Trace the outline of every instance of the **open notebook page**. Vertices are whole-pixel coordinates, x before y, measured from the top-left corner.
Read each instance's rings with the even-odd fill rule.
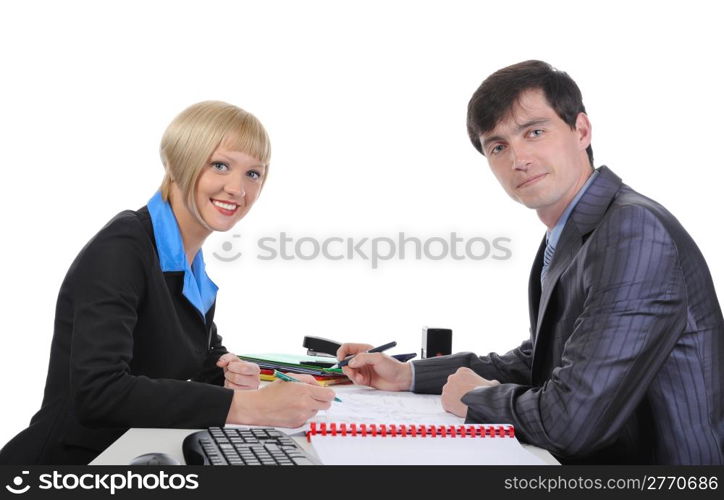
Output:
[[[317,422],[394,424],[394,423],[417,424],[434,424],[457,425],[464,423],[464,419],[447,412],[442,408],[439,395],[418,394],[407,392],[395,392],[381,391],[362,386],[354,386],[338,392],[338,396],[342,399],[343,403],[332,403],[330,409],[320,411],[312,420]]]
[[[429,465],[528,464],[544,464],[542,460],[525,450],[515,438],[505,437],[402,437],[324,436],[317,434],[310,437],[312,444],[322,463],[332,465],[390,465],[401,464],[412,465],[425,464]],[[343,403],[333,403],[329,410],[319,412],[311,421],[332,424],[405,424],[457,426],[464,424],[464,419],[446,412],[442,408],[439,395],[427,395],[404,392],[394,392],[380,391],[356,385],[337,392]]]

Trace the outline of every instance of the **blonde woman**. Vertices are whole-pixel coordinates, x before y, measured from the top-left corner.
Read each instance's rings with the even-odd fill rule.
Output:
[[[83,464],[89,462],[130,427],[200,428],[231,423],[297,427],[321,409],[328,408],[335,393],[318,385],[273,383],[259,390],[259,368],[227,352],[213,322],[217,286],[206,275],[201,246],[211,231],[228,231],[250,210],[260,193],[269,169],[270,143],[262,124],[251,114],[227,103],[212,101],[192,105],[173,120],[161,140],[161,157],[166,172],[160,189],[141,210],[120,212],[83,248],[71,266],[59,292],[47,380],[42,406],[27,428],[0,450],[0,464]]]

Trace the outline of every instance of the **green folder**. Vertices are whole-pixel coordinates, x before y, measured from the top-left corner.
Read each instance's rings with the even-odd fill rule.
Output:
[[[256,363],[263,368],[278,369],[282,369],[298,373],[306,373],[314,375],[327,376],[338,376],[342,374],[341,368],[325,368],[306,363],[313,362],[328,361],[331,363],[337,363],[336,359],[304,355],[295,355],[275,353],[263,353],[261,354],[251,354],[237,355],[240,359]]]

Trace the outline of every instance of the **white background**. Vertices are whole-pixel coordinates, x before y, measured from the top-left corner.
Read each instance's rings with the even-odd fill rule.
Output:
[[[209,274],[220,287],[215,319],[229,349],[238,353],[267,351],[300,352],[303,334],[377,344],[397,339],[400,352],[418,351],[422,325],[453,328],[453,350],[507,351],[527,336],[527,282],[529,266],[545,229],[534,213],[508,199],[466,137],[466,103],[483,78],[498,68],[526,59],[541,58],[568,72],[580,85],[593,126],[596,165],[608,164],[626,183],[666,205],[695,238],[707,259],[720,294],[724,292],[724,240],[721,227],[722,144],[721,53],[724,37],[712,2],[553,2],[412,2],[157,1],[133,2],[3,2],[0,8],[0,158],[2,169],[0,212],[3,216],[0,357],[3,409],[0,445],[25,426],[41,402],[53,329],[55,299],[66,270],[81,247],[119,210],[144,206],[163,177],[157,147],[167,123],[188,104],[207,99],[227,100],[256,114],[266,126],[274,143],[270,177],[258,204],[232,233],[212,235],[204,247]],[[425,237],[450,235],[511,238],[512,259],[505,261],[390,261],[373,271],[367,261],[258,261],[255,239],[282,231],[295,235],[361,237],[407,235]],[[210,257],[228,240],[240,246],[245,255],[231,264]]]

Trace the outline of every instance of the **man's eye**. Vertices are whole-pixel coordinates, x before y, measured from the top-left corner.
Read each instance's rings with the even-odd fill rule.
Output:
[[[504,149],[503,146],[503,145],[498,144],[491,148],[490,153],[494,155],[500,153]]]
[[[212,162],[211,164],[212,168],[213,168],[221,172],[225,172],[229,170],[229,166],[226,164],[222,162]]]
[[[543,130],[541,129],[536,129],[534,130],[533,130],[528,134],[532,137],[537,137],[542,135],[543,134]]]

